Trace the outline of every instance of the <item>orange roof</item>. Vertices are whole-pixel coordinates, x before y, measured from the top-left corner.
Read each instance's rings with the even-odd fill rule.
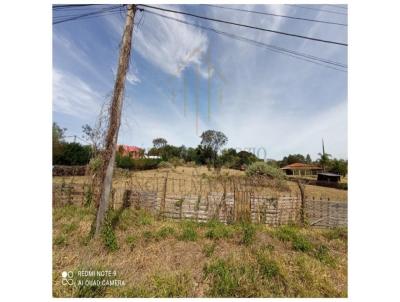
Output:
[[[311,164],[299,163],[295,163],[288,165],[280,169],[294,169],[292,170],[301,169],[310,169],[308,170],[317,169],[323,169],[320,166]]]
[[[118,147],[122,147],[125,152],[138,152],[142,149],[136,146],[121,145]]]

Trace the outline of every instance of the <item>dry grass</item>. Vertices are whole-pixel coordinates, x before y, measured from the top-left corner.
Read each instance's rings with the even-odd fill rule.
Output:
[[[129,172],[121,170],[116,172],[113,183],[115,187],[128,185],[132,183],[139,185],[145,188],[162,188],[163,184],[163,177],[169,176],[167,184],[169,192],[175,192],[184,191],[189,192],[193,189],[194,183],[199,187],[199,179],[202,183],[203,191],[208,189],[210,177],[235,177],[244,176],[244,172],[236,170],[222,168],[220,174],[216,174],[213,170],[209,170],[204,166],[199,167],[178,167],[174,169],[162,169],[133,172]],[[347,201],[347,191],[332,188],[316,186],[306,185],[305,193],[307,197],[318,199],[329,199],[333,201]],[[82,176],[76,176],[74,177],[53,177],[53,182],[56,183],[66,182],[81,183],[89,182],[88,177]],[[299,190],[297,184],[287,180],[287,194],[299,194]],[[265,194],[277,194],[276,190],[271,188],[260,188],[256,190]],[[211,188],[214,190],[222,190],[222,185]]]
[[[210,297],[222,296],[251,297],[347,297],[347,232],[340,230],[331,231],[327,230],[288,228],[290,230],[275,229],[257,224],[249,237],[246,225],[224,225],[214,221],[204,224],[187,221],[157,220],[145,212],[128,209],[123,212],[115,229],[118,247],[113,253],[106,249],[101,238],[87,239],[95,210],[76,206],[68,206],[53,209],[53,296],[60,297],[95,296],[102,297]],[[116,278],[124,280],[125,286],[119,287],[86,288],[61,285],[61,271],[75,271],[79,269],[100,270],[115,270],[117,274]],[[311,245],[307,251],[296,250],[294,243],[300,237]],[[282,240],[278,232],[290,233],[289,240]]]

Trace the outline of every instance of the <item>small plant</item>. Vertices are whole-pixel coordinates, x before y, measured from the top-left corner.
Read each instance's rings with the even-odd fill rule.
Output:
[[[207,244],[204,246],[202,251],[206,257],[211,257],[215,250],[216,244],[214,243],[210,244]]]
[[[249,223],[245,223],[243,224],[242,225],[242,232],[243,234],[240,243],[245,245],[248,246],[252,244],[254,240],[256,232],[255,226]]]
[[[347,241],[347,235],[348,233],[346,228],[335,228],[324,233],[324,236],[329,240],[340,239],[344,241]]]
[[[292,241],[297,235],[297,229],[293,226],[286,225],[280,227],[275,230],[274,235],[276,237],[280,240],[284,242]]]
[[[154,219],[152,215],[146,211],[145,210],[142,210],[138,211],[137,223],[140,225],[151,225],[153,223]]]
[[[204,267],[205,277],[210,276],[212,281],[210,291],[211,296],[229,297],[233,297],[239,285],[237,278],[234,276],[232,267],[231,267],[223,260],[219,259],[213,264]]]
[[[54,238],[54,244],[57,245],[64,246],[62,245],[67,245],[67,239],[65,235],[63,234],[61,235],[60,235]]]
[[[205,233],[205,237],[206,237],[210,239],[215,239],[217,240],[225,238],[231,238],[233,235],[233,233],[231,229],[223,224],[219,222],[212,227]]]
[[[156,234],[156,238],[159,239],[164,239],[171,235],[174,235],[176,230],[171,227],[162,227]]]
[[[115,213],[111,210],[110,209],[107,213],[102,229],[102,237],[106,248],[111,252],[116,251],[118,248],[117,240],[115,234],[112,221],[113,221]]]
[[[297,236],[293,238],[292,245],[293,249],[297,251],[308,252],[312,249],[313,246],[311,242],[309,242],[307,238],[303,236],[299,235],[297,235]]]
[[[72,232],[78,228],[78,225],[74,222],[71,223],[63,225],[63,227],[62,228],[65,233],[68,234]]]
[[[329,254],[329,248],[324,245],[320,245],[316,247],[313,254],[315,258],[316,258],[323,263],[332,267],[334,267],[336,263],[335,259]]]
[[[93,199],[93,189],[89,186],[90,187],[86,187],[84,193],[84,207],[90,207],[91,204]]]
[[[144,231],[142,235],[145,241],[147,242],[154,238],[154,236],[152,232],[150,231]]]
[[[126,242],[129,247],[131,251],[135,248],[137,239],[135,236],[130,235],[126,238]]]
[[[182,207],[184,200],[183,198],[180,199],[175,202],[175,207],[180,207],[178,208]]]
[[[178,240],[185,241],[196,241],[198,236],[198,235],[194,227],[189,226],[185,226],[182,230],[182,232],[179,237],[178,235]]]
[[[265,277],[269,279],[273,278],[279,275],[280,271],[279,266],[277,262],[266,257],[262,255],[257,256],[257,260],[261,274]]]

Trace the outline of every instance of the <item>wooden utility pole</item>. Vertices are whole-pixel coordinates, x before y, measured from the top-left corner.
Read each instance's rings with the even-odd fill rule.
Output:
[[[129,66],[134,19],[136,10],[136,6],[131,4],[127,6],[127,13],[120,51],[117,74],[113,92],[111,105],[109,113],[109,123],[105,141],[105,149],[103,155],[103,164],[100,179],[100,193],[98,197],[98,207],[97,211],[95,235],[99,234],[107,212],[109,203],[109,199],[112,186],[112,177],[113,173],[119,129],[120,125],[122,108],[124,93],[126,73],[127,73]]]

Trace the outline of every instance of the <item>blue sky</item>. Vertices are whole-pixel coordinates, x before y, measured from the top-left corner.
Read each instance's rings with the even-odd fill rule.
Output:
[[[127,79],[122,121],[118,143],[149,148],[154,137],[164,137],[173,145],[198,146],[201,132],[210,129],[222,131],[229,137],[228,146],[240,149],[252,148],[262,153],[266,150],[268,158],[279,159],[290,153],[310,154],[314,160],[321,151],[321,139],[324,138],[326,151],[335,157],[347,158],[347,74],[267,50],[204,30],[146,13],[137,13],[130,69]],[[124,19],[123,14],[113,14],[102,17],[63,23],[53,26],[53,121],[68,129],[67,135],[81,135],[82,124],[94,124],[102,105],[109,97],[112,91]],[[347,27],[291,20],[197,5],[161,5],[169,8],[251,25],[347,43]],[[173,17],[278,46],[347,64],[347,48],[207,21],[170,13],[163,13]],[[285,5],[240,5],[235,7],[266,12],[347,23],[346,16],[297,8]],[[320,5],[320,9],[341,10]],[[196,115],[196,94],[199,101]]]

